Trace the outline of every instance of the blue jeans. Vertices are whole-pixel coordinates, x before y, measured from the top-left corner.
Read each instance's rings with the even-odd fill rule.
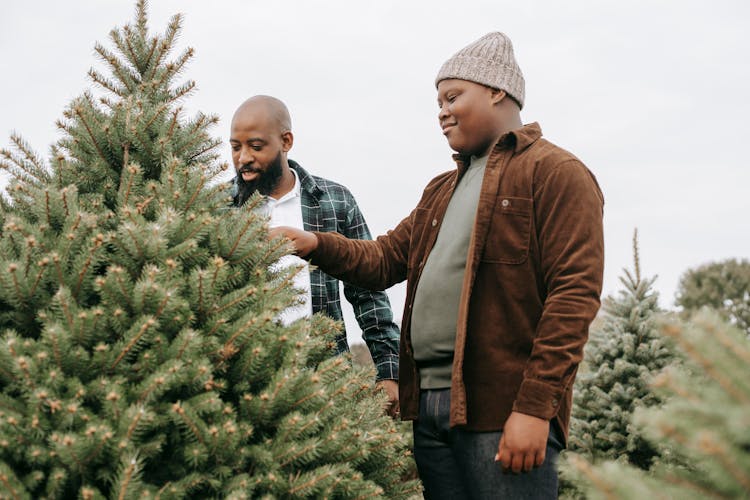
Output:
[[[474,432],[449,427],[450,389],[421,390],[418,420],[414,421],[414,454],[420,478],[424,486],[424,498],[430,500],[534,499],[546,500],[557,498],[558,479],[555,460],[563,447],[561,437],[556,425],[551,425],[544,464],[525,473],[503,472],[501,465],[494,460],[502,432]]]

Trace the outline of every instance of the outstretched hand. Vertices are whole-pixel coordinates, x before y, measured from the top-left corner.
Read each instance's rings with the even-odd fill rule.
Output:
[[[542,465],[545,459],[547,441],[549,433],[549,421],[529,415],[513,411],[506,422],[501,436],[495,461],[500,462],[505,470],[511,470],[515,473],[527,472],[538,466]]]
[[[295,254],[302,258],[306,257],[317,248],[318,244],[317,238],[313,233],[292,227],[286,226],[281,226],[270,229],[269,236],[273,238],[284,236],[292,242],[295,250]]]
[[[392,418],[397,419],[400,415],[399,395],[398,388],[398,382],[394,380],[382,380],[376,383],[376,390],[383,390],[389,398],[385,408],[386,413]]]

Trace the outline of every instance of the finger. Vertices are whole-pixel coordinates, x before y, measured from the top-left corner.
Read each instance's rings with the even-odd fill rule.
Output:
[[[389,399],[386,404],[386,414],[392,417],[393,417],[396,411],[396,407],[394,401],[390,399]]]
[[[502,459],[504,454],[505,448],[504,441],[504,437],[502,434],[498,445],[498,451],[495,456],[495,461],[498,462],[502,462]],[[501,466],[506,467],[504,463],[503,462]]]
[[[523,472],[527,472],[531,471],[534,467],[536,460],[536,455],[533,453],[526,453],[523,460]]]
[[[537,466],[541,466],[544,462],[546,458],[546,447],[536,454],[536,458],[535,465]]]
[[[515,473],[519,473],[523,470],[524,464],[524,454],[520,453],[516,453],[512,455],[510,465],[511,470]]]

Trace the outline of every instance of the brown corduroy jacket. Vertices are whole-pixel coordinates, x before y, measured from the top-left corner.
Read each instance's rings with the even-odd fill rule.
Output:
[[[600,305],[604,252],[602,223],[603,197],[593,174],[575,156],[543,139],[539,125],[534,122],[503,136],[491,151],[485,171],[467,261],[458,315],[451,387],[451,425],[478,431],[501,430],[512,410],[550,420],[556,418],[566,437],[572,402],[572,385],[592,321]],[[381,290],[407,279],[407,288],[400,349],[400,404],[403,419],[416,419],[419,401],[419,376],[411,348],[411,318],[412,306],[421,271],[434,244],[456,182],[467,168],[463,158],[454,155],[459,168],[439,175],[428,184],[417,207],[396,228],[373,241],[353,241],[333,233],[316,233],[319,244],[310,261],[331,275],[366,288]]]

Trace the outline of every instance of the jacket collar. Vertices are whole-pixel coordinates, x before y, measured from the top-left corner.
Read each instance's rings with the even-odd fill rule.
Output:
[[[515,154],[518,154],[542,137],[542,130],[537,121],[532,123],[525,125],[518,129],[508,132],[499,138],[492,151],[499,151],[512,149]],[[462,167],[469,163],[470,157],[457,153],[453,155],[453,159]]]
[[[311,175],[296,162],[290,159],[288,161],[290,168],[294,170],[298,175],[301,189],[303,191],[314,197],[319,197],[323,192],[322,190],[312,175]]]

